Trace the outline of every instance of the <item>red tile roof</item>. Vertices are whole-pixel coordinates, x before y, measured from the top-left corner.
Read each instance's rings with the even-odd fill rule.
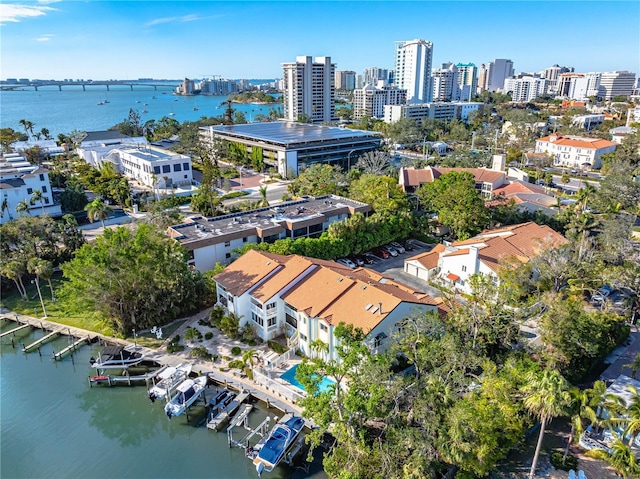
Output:
[[[616,143],[606,140],[598,138],[592,138],[573,136],[565,136],[557,134],[555,135],[550,135],[537,139],[536,142],[548,142],[562,146],[566,146],[589,149],[598,149],[616,146]]]
[[[407,168],[402,168],[402,179],[401,183],[406,187],[417,187],[425,183],[431,182],[443,175],[452,172],[468,172],[472,174],[476,182],[486,182],[493,183],[500,180],[504,181],[505,177],[505,173],[500,171],[491,170],[482,168],[451,168],[427,167],[423,169]]]

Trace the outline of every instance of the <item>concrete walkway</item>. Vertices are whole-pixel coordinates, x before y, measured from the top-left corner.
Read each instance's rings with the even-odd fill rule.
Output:
[[[632,325],[630,336],[624,344],[614,349],[605,359],[605,363],[611,364],[600,376],[604,381],[612,381],[622,374],[632,377],[632,373],[631,368],[624,366],[633,362],[640,353],[640,331],[637,325]]]

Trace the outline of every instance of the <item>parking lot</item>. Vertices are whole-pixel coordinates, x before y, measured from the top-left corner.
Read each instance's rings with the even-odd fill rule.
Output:
[[[421,253],[430,251],[435,245],[430,244],[426,244],[415,240],[411,240],[414,246],[414,250],[399,254],[397,257],[390,257],[386,259],[376,258],[375,263],[364,266],[415,289],[426,293],[434,297],[442,296],[442,294],[438,289],[431,286],[424,281],[414,276],[404,272],[404,260]]]

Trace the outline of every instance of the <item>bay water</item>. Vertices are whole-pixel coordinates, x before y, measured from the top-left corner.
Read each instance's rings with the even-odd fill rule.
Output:
[[[46,334],[41,331],[28,328],[2,339],[0,346],[0,475],[3,479],[74,478],[92,479],[111,478],[201,478],[240,479],[257,477],[253,464],[239,447],[228,448],[226,433],[210,431],[204,425],[198,426],[188,423],[184,415],[168,420],[164,413],[162,401],[150,402],[144,386],[120,386],[90,385],[87,378],[96,372],[89,366],[89,357],[98,355],[102,345],[85,346],[61,361],[51,361],[52,352],[61,350],[69,344],[68,337],[60,337],[42,346],[40,352],[22,353],[21,348]],[[308,473],[281,465],[264,478],[327,478],[317,463]],[[250,416],[250,423],[255,428],[268,414],[280,416],[281,412],[258,403]],[[191,410],[190,418],[204,417],[205,409],[202,402]],[[0,331],[4,332],[17,327],[15,322],[0,321]],[[234,438],[239,439],[247,433],[243,428],[236,428]],[[206,390],[207,400],[216,392],[213,386]]]
[[[42,128],[47,128],[54,140],[59,133],[67,134],[74,130],[85,131],[93,131],[106,130],[128,118],[131,107],[140,114],[142,123],[151,119],[158,120],[166,116],[181,122],[198,120],[202,117],[216,117],[223,116],[226,106],[221,103],[226,100],[227,96],[178,96],[172,94],[176,86],[175,82],[161,84],[156,90],[151,86],[135,85],[132,91],[129,86],[121,85],[111,86],[108,92],[105,86],[87,86],[85,92],[80,85],[63,86],[61,91],[56,87],[39,87],[38,92],[31,88],[0,91],[0,128],[12,128],[16,131],[24,132],[23,126],[19,122],[23,119],[30,121],[34,124],[33,133],[40,132]],[[282,110],[282,103],[269,104],[232,104],[233,109],[244,113],[246,120],[250,122],[260,113],[267,115],[272,108]]]

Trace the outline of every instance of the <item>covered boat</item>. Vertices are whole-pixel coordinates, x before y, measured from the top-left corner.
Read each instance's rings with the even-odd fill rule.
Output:
[[[264,471],[270,472],[280,463],[288,449],[292,446],[296,439],[300,434],[305,424],[303,418],[291,415],[285,415],[274,427],[264,443],[260,448],[253,462],[259,475]]]
[[[182,383],[188,376],[191,371],[192,365],[188,364],[187,365],[179,364],[178,366],[166,368],[155,377],[157,381],[152,388],[149,389],[148,396],[153,403],[156,399],[164,399],[168,401],[170,400],[171,396],[176,389],[178,385]]]
[[[185,412],[187,408],[193,404],[198,398],[206,386],[208,380],[206,376],[202,376],[195,379],[187,379],[180,384],[177,388],[177,392],[165,406],[165,412],[169,418],[180,415]]]
[[[106,369],[125,368],[136,365],[143,361],[146,358],[142,351],[142,348],[134,345],[129,345],[125,347],[121,346],[108,346],[103,349],[100,355],[97,359],[93,357],[90,358],[90,364],[97,369]]]

